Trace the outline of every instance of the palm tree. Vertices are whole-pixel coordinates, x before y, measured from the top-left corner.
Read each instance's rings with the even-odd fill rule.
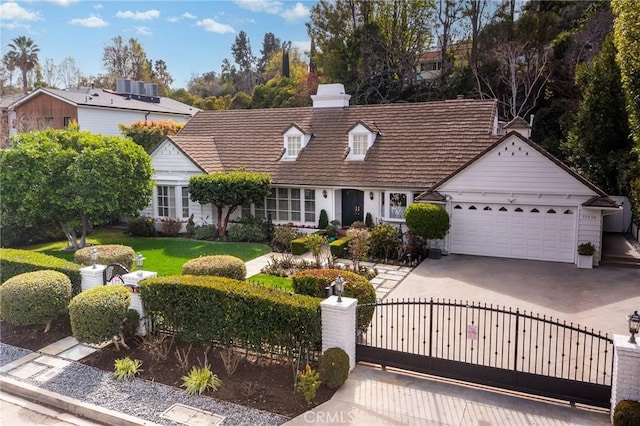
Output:
[[[23,92],[27,95],[27,76],[28,72],[34,69],[38,64],[38,56],[39,48],[32,39],[24,36],[20,36],[12,40],[13,41],[7,45],[11,50],[5,55],[4,59],[9,69],[9,64],[14,68],[20,68],[22,75]]]

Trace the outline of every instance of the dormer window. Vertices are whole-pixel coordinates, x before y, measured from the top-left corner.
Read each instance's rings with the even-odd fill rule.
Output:
[[[348,139],[349,137],[349,153],[346,159],[349,160],[364,160],[368,150],[372,147],[378,133],[369,126],[362,122],[358,122],[349,132]]]
[[[283,133],[283,144],[284,152],[281,159],[284,160],[295,160],[303,149],[308,143],[312,136],[310,132],[306,132],[298,125],[294,124]]]

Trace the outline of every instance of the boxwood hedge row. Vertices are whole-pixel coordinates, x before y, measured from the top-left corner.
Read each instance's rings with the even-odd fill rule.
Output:
[[[253,351],[262,352],[264,347],[277,347],[289,354],[296,350],[315,350],[321,343],[321,321],[319,305],[322,299],[290,293],[275,289],[252,285],[245,282],[222,277],[182,275],[148,279],[141,282],[140,293],[147,315],[156,320],[161,320],[164,326],[172,328],[181,339],[194,343],[217,343],[227,346],[245,347]]]
[[[80,293],[81,289],[81,276],[79,270],[81,266],[68,261],[51,256],[31,251],[15,249],[0,249],[0,283],[3,283],[10,278],[24,273],[42,270],[54,270],[62,273],[68,276],[71,281],[74,295]]]

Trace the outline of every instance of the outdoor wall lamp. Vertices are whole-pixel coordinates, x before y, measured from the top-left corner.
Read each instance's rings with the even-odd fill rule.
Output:
[[[636,343],[635,334],[639,333],[640,327],[640,314],[639,316],[637,309],[634,313],[628,316],[629,326],[629,331],[631,335],[629,342],[634,344]]]
[[[140,252],[136,255],[136,256],[135,260],[137,268],[137,273],[140,277],[142,274],[142,269],[145,258]]]
[[[90,250],[90,257],[92,262],[92,266],[94,270],[96,267],[97,260],[98,256],[98,251],[95,247]]]
[[[327,191],[325,190],[323,190],[322,193],[323,198],[325,198],[326,200],[328,193],[327,195]]]
[[[338,297],[337,302],[340,303],[342,302],[342,298],[341,298],[344,288],[345,281],[341,275],[339,275],[332,284],[334,286],[334,290]]]
[[[372,192],[370,192],[369,195],[370,200],[373,200],[374,198],[374,193]]]

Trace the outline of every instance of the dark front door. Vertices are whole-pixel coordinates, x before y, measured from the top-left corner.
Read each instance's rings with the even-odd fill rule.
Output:
[[[342,226],[350,226],[353,222],[358,221],[363,222],[364,216],[364,192],[362,191],[351,189],[342,189]]]

